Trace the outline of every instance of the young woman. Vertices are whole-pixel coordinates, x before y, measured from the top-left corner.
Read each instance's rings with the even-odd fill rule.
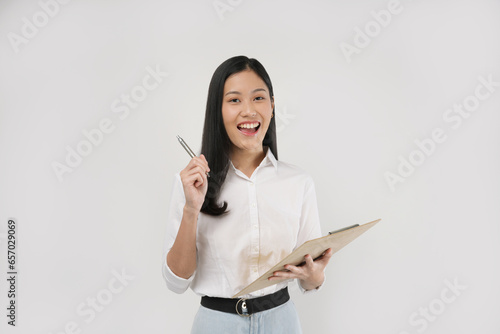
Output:
[[[185,168],[176,174],[169,211],[163,259],[163,276],[169,289],[181,294],[189,287],[203,298],[192,328],[192,333],[301,333],[300,323],[293,302],[289,299],[287,284],[294,278],[303,293],[319,290],[324,281],[324,270],[332,254],[331,249],[315,261],[307,254],[304,266],[287,265],[286,270],[275,272],[269,279],[282,281],[266,288],[235,299],[230,298],[306,241],[321,236],[314,184],[311,176],[298,167],[278,160],[274,111],[274,96],[271,81],[264,67],[255,59],[239,56],[224,61],[216,70],[210,82],[200,156],[192,158]]]

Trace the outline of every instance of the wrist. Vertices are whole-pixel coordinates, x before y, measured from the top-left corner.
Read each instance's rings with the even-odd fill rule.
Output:
[[[305,291],[308,291],[317,289],[322,285],[320,284],[313,284],[305,283],[307,282],[301,280],[300,283],[302,287]]]
[[[324,275],[321,275],[323,276],[319,279],[304,280],[300,280],[300,283],[303,289],[307,291],[317,289],[324,283]]]
[[[195,209],[187,206],[185,205],[183,209],[183,214],[184,216],[192,219],[197,220],[200,210]]]

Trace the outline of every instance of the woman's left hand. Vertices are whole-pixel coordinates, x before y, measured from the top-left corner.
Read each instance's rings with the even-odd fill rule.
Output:
[[[285,271],[276,271],[267,279],[270,280],[295,279],[295,278],[299,279],[302,287],[306,290],[312,290],[322,285],[324,278],[324,270],[334,252],[329,247],[321,257],[315,260],[312,259],[311,255],[307,254],[305,257],[305,264],[299,266],[289,265],[290,264],[285,265]]]

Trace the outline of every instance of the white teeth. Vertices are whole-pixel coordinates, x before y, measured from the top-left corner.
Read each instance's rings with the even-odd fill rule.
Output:
[[[242,124],[237,127],[241,128],[255,128],[260,124],[258,123],[245,123],[247,124]]]

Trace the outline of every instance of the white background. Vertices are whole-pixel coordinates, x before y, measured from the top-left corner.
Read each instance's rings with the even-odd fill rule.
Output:
[[[0,5],[0,264],[5,278],[7,218],[14,217],[18,222],[18,327],[6,325],[7,281],[0,279],[1,333],[64,333],[65,326],[74,322],[81,333],[188,333],[200,299],[190,290],[178,296],[167,289],[161,275],[161,256],[173,175],[184,167],[190,159],[174,137],[179,134],[199,153],[208,84],[214,70],[224,59],[242,54],[259,59],[268,70],[274,85],[277,110],[279,159],[307,169],[315,181],[323,233],[348,225],[383,218],[379,224],[334,256],[327,269],[327,282],[319,294],[303,296],[292,287],[292,294],[305,333],[455,333],[497,334],[500,329],[500,267],[500,187],[499,126],[500,86],[456,128],[442,118],[446,110],[474,95],[479,75],[500,83],[500,3],[496,1],[420,1],[400,0],[399,13],[348,60],[340,48],[342,42],[355,46],[356,27],[362,30],[376,22],[370,12],[387,9],[389,1],[230,1],[230,10],[218,13],[212,0],[184,1],[75,1],[59,5],[59,9],[37,33],[16,47],[8,40],[13,33],[21,37],[25,18],[30,22],[42,9],[37,1],[1,0]],[[94,129],[107,117],[115,127],[72,172],[65,173],[60,183],[51,165],[55,162],[65,164],[68,146],[74,150],[85,138],[81,131]],[[406,159],[419,148],[414,141],[429,138],[435,128],[442,128],[447,138],[391,191],[385,173],[397,173],[400,156]],[[123,120],[111,109],[112,102],[141,85],[147,69],[158,67],[169,75]],[[97,296],[113,296],[93,320],[76,312],[78,306]],[[133,277],[119,293],[106,293],[115,269]],[[462,286],[456,295],[448,289],[446,281]],[[428,321],[420,314],[430,308]]]

